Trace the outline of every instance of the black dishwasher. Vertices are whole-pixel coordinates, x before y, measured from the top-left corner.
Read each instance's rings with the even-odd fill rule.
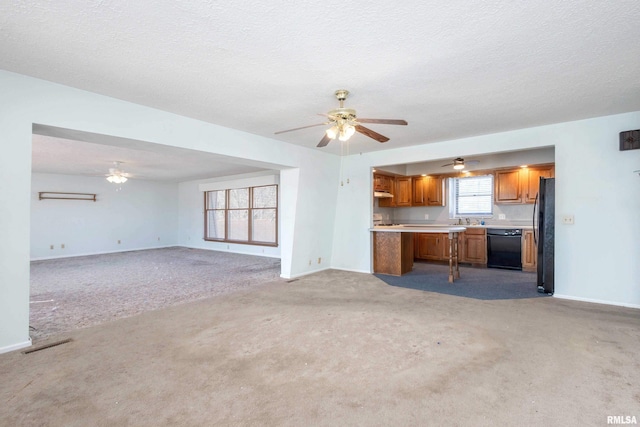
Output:
[[[491,228],[487,230],[487,267],[517,270],[522,270],[522,229],[495,229]]]

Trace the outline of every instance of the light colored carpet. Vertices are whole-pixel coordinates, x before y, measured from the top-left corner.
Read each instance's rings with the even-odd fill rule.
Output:
[[[75,341],[27,355],[16,352],[1,355],[0,425],[15,426],[352,426],[452,425],[457,426],[576,426],[607,425],[607,415],[640,416],[640,310],[544,298],[499,300],[480,300],[390,286],[371,275],[329,270],[301,278],[294,282],[277,281],[259,287],[153,311],[65,334]]]
[[[280,259],[177,247],[40,261],[31,262],[30,319],[32,341],[36,343],[52,335],[174,305],[180,303],[224,294],[256,286],[278,279],[280,272]]]

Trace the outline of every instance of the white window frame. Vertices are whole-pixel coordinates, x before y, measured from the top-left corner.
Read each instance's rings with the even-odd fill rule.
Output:
[[[473,176],[449,178],[448,182],[450,199],[449,214],[449,219],[468,218],[485,218],[493,216],[494,200],[494,176],[491,174]],[[470,212],[459,212],[459,197],[461,197],[458,193],[459,188],[458,183],[461,180],[470,180],[487,179],[489,186],[485,185],[486,190],[487,191],[475,194],[471,193],[463,197],[479,197],[488,198],[489,210]]]

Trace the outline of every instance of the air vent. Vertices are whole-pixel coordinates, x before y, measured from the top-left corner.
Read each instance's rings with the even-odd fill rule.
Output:
[[[620,132],[620,151],[631,150],[636,149],[640,149],[640,130],[631,130],[629,131]]]

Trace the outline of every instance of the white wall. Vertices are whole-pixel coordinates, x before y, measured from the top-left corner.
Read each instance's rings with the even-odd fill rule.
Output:
[[[245,164],[264,167],[266,163],[281,171],[281,213],[283,217],[281,234],[282,240],[281,253],[283,277],[292,277],[327,267],[332,256],[332,237],[334,222],[333,208],[336,202],[340,164],[339,158],[316,149],[301,147],[103,96],[4,71],[0,71],[0,176],[0,256],[0,352],[13,350],[30,344],[28,332],[29,301],[31,145],[33,123],[209,152],[242,159]],[[322,257],[324,263],[309,265],[309,260]]]
[[[251,245],[209,241],[204,240],[204,194],[201,190],[201,184],[212,183],[219,184],[219,188],[229,189],[251,186],[268,185],[279,182],[279,171],[278,176],[274,177],[274,171],[267,174],[248,174],[240,176],[190,181],[179,184],[179,220],[178,241],[181,246],[204,249],[248,254],[273,257],[280,257],[280,244],[276,247]],[[279,218],[278,232],[281,227]],[[280,235],[277,242],[281,241]],[[279,207],[282,201],[279,200]]]
[[[474,155],[555,145],[556,195],[555,282],[556,296],[600,302],[640,307],[640,222],[637,217],[640,210],[640,177],[632,172],[640,168],[640,150],[619,152],[619,132],[640,128],[640,112],[630,113],[437,143],[351,156],[346,173],[351,177],[351,185],[339,190],[332,262],[332,267],[371,273],[371,237],[368,229],[371,223],[372,202],[371,187],[371,167],[383,164],[397,164],[462,156],[470,158]],[[575,225],[562,225],[560,219],[567,214],[575,215]]]
[[[31,184],[31,237],[30,248],[32,260],[103,253],[177,245],[178,211],[178,184],[131,179],[123,184],[110,184],[105,178],[33,173]],[[72,200],[39,200],[38,193],[42,191],[60,192],[97,193],[97,202]]]

